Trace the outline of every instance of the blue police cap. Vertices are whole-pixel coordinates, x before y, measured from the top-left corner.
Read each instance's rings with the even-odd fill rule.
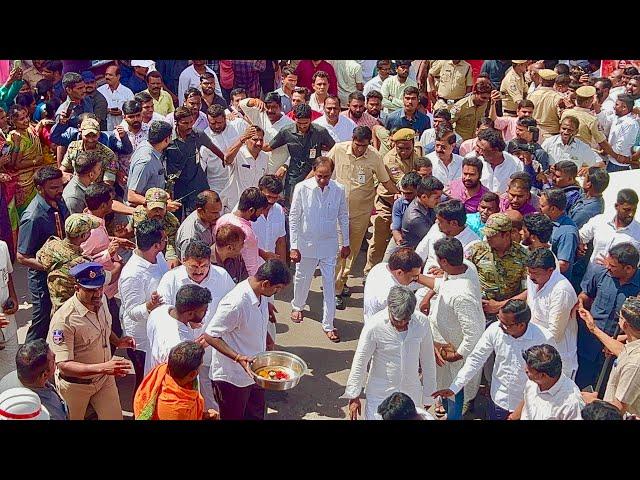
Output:
[[[86,262],[72,267],[69,271],[70,275],[74,277],[79,285],[85,288],[93,289],[101,287],[104,285],[106,279],[103,267],[101,264],[94,262]]]

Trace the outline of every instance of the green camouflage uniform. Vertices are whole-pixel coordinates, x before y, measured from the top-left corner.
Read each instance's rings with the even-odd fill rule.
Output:
[[[115,183],[118,170],[118,157],[110,148],[100,143],[97,142],[96,149],[92,151],[94,155],[98,156],[102,161],[103,167],[103,172],[96,182],[105,181],[113,182]],[[77,140],[70,143],[61,164],[64,169],[74,171],[75,159],[79,153],[85,151],[83,148],[83,140]]]
[[[176,247],[176,235],[180,224],[178,219],[172,213],[167,212],[162,221],[164,229],[168,239],[166,248],[165,257],[167,260],[178,259]],[[135,209],[131,218],[132,227],[135,228],[139,222],[147,219],[147,212],[145,206],[139,204]]]

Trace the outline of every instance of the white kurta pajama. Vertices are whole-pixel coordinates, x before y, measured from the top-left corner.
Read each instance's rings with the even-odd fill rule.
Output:
[[[364,287],[363,314],[365,323],[378,312],[387,308],[387,301],[390,290],[394,286],[401,286],[390,270],[387,263],[380,263],[372,268],[367,277],[367,281]],[[413,282],[406,287],[414,291],[422,287],[417,282]]]
[[[166,304],[175,305],[177,292],[183,285],[197,285],[208,288],[211,294],[212,298],[202,322],[202,327],[195,334],[195,339],[203,333],[216,312],[221,299],[234,288],[235,284],[227,271],[220,267],[211,265],[208,275],[198,284],[189,278],[186,267],[182,265],[165,273],[160,281],[157,291]],[[209,380],[209,374],[213,348],[206,345],[203,364],[200,368],[199,377],[200,391],[204,398],[206,408],[217,409],[217,404],[214,399],[212,386]]]
[[[350,399],[359,397],[366,380],[366,402],[363,419],[370,420],[376,419],[375,414],[380,403],[394,392],[402,392],[411,397],[417,407],[432,405],[434,401],[431,395],[436,389],[435,359],[433,349],[433,341],[428,319],[422,313],[414,312],[406,332],[399,332],[390,322],[387,308],[372,317],[362,330],[354,357],[345,392],[341,397]],[[422,368],[422,383],[418,373],[419,366]],[[371,362],[367,380],[367,363]]]
[[[435,289],[437,295],[431,302],[430,318],[434,342],[451,344],[463,358],[454,362],[446,362],[443,366],[436,369],[438,389],[448,388],[479,340],[485,328],[485,320],[481,302],[482,296],[477,270],[469,266],[465,260],[467,270],[461,275],[450,275],[445,272],[441,282],[436,282]],[[480,379],[479,373],[465,385],[465,402],[474,398],[478,390]]]
[[[304,309],[315,269],[319,266],[321,271],[323,288],[323,330],[332,332],[335,313],[335,291],[334,278],[338,245],[338,227],[348,247],[349,231],[349,218],[344,187],[332,179],[322,191],[318,185],[316,179],[312,177],[297,184],[294,190],[289,217],[291,249],[298,249],[302,260],[296,264],[296,272],[294,278],[294,297],[291,304],[294,311],[300,311]]]
[[[564,374],[570,378],[574,378],[578,367],[577,352],[577,337],[578,327],[576,318],[571,316],[571,311],[577,300],[577,296],[570,282],[561,274],[557,267],[547,282],[539,291],[537,285],[533,283],[528,276],[527,281],[527,302],[532,314],[531,322],[549,331],[553,337],[562,360],[562,369]]]

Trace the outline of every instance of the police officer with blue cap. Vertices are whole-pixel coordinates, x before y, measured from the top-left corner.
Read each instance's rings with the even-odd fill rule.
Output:
[[[132,337],[118,338],[111,330],[112,320],[103,291],[106,278],[102,265],[94,262],[85,262],[70,269],[68,273],[76,279],[75,294],[56,311],[51,321],[48,338],[48,342],[54,354],[57,368],[56,375],[56,384],[61,395],[68,404],[70,420],[84,420],[88,404],[92,405],[100,420],[122,420],[122,411],[115,376],[125,376],[131,365],[128,360],[111,358],[110,342],[117,348],[135,348],[135,343]]]

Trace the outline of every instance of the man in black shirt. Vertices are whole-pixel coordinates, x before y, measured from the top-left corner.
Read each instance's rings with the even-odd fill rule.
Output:
[[[327,130],[322,126],[311,123],[311,107],[307,104],[299,104],[294,109],[295,124],[285,126],[281,129],[267,146],[263,147],[263,150],[269,152],[283,145],[287,145],[289,151],[290,159],[278,169],[275,175],[281,179],[285,177],[284,195],[285,201],[289,203],[296,184],[305,179],[311,170],[314,160],[330,150],[334,146],[335,142]]]
[[[196,197],[200,192],[209,189],[207,177],[200,164],[200,147],[205,146],[223,162],[224,154],[213,144],[208,136],[202,131],[192,130],[195,119],[192,110],[186,107],[178,107],[174,113],[175,128],[172,141],[164,152],[167,176],[166,190],[170,192],[171,198],[182,203],[182,209],[174,213],[180,220],[187,217],[196,208],[195,203]]]

